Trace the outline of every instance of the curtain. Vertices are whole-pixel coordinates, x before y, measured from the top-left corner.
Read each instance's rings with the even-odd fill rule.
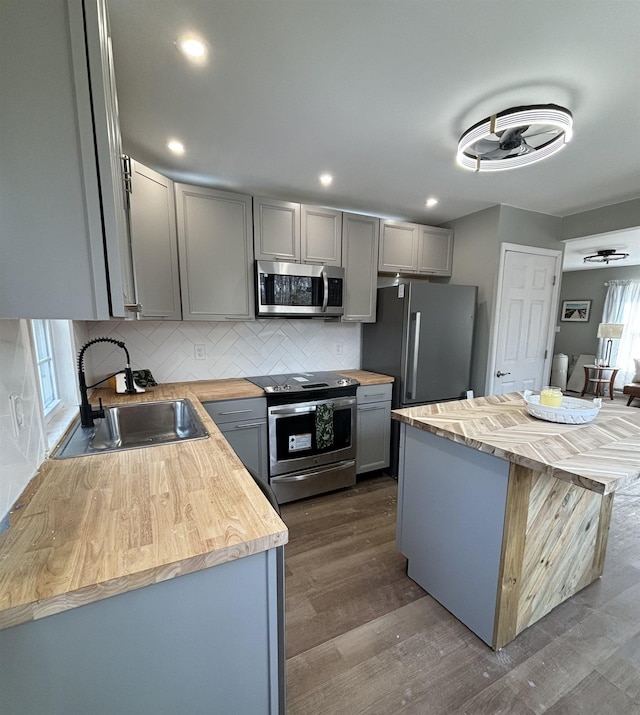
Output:
[[[605,323],[624,324],[621,340],[613,340],[610,364],[620,368],[613,387],[621,390],[624,384],[632,381],[635,373],[635,367],[634,358],[640,359],[640,281],[630,280],[609,280],[601,322]],[[604,357],[607,339],[599,339],[598,357]]]

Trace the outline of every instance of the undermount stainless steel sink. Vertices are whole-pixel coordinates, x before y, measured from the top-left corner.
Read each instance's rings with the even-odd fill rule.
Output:
[[[94,427],[82,427],[79,419],[68,436],[52,455],[54,459],[59,459],[146,447],[183,441],[208,438],[209,435],[189,399],[148,402],[108,407],[104,408],[105,418],[96,419]]]

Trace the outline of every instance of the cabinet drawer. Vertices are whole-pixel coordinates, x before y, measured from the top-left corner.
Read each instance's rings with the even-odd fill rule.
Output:
[[[256,419],[266,419],[267,413],[266,398],[250,398],[246,399],[204,402],[203,405],[216,424],[221,424],[238,421],[246,421]]]
[[[360,405],[373,402],[391,401],[392,397],[392,383],[386,383],[364,386],[360,385],[357,389],[357,404]]]

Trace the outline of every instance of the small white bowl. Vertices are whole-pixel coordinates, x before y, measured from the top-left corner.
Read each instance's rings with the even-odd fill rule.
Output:
[[[523,394],[525,406],[529,414],[538,419],[553,422],[567,424],[584,424],[593,420],[602,406],[602,399],[598,397],[590,401],[562,396],[562,406],[558,407],[545,406],[540,404],[540,395],[535,395],[529,390],[525,390]]]

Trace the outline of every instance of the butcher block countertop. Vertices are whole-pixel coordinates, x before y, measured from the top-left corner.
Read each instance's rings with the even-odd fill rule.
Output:
[[[260,397],[264,391],[242,378],[163,384],[136,395],[117,395],[110,389],[96,390],[91,402],[95,403],[100,395],[106,404],[186,398],[191,400],[211,437],[205,439],[61,460],[47,459],[18,500],[10,516],[10,528],[0,536],[0,628],[9,627],[286,544],[288,537],[287,529],[200,403],[206,401]],[[386,376],[356,370],[340,372],[368,384],[394,381]]]
[[[521,393],[499,395],[427,405],[392,411],[392,418],[410,425],[515,463],[602,494],[608,494],[622,486],[640,478],[640,409],[603,401],[602,408],[592,422],[580,425],[561,424],[539,420],[527,414]]]

